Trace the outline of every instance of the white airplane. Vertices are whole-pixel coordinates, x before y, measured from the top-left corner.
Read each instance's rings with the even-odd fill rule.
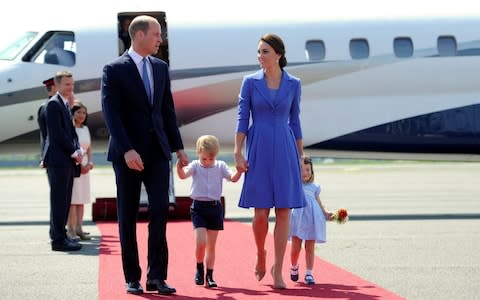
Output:
[[[102,67],[124,51],[125,46],[119,39],[122,20],[146,13],[157,18],[162,25],[164,43],[158,55],[170,64],[173,94],[182,136],[187,147],[193,147],[197,136],[208,133],[218,136],[224,149],[233,143],[236,121],[238,95],[242,77],[259,69],[256,54],[257,42],[264,33],[273,32],[284,38],[288,63],[287,70],[302,80],[301,118],[306,149],[388,152],[442,153],[480,155],[480,85],[478,81],[480,66],[480,10],[454,4],[446,6],[438,2],[436,7],[406,1],[402,10],[386,1],[376,13],[360,14],[358,10],[369,11],[369,3],[341,1],[319,8],[311,7],[316,2],[300,0],[286,6],[278,2],[258,3],[242,0],[243,5],[226,1],[208,1],[185,3],[178,1],[159,1],[133,8],[125,4],[103,9],[89,7],[87,15],[82,9],[70,11],[68,16],[48,18],[54,25],[37,24],[17,36],[3,25],[0,46],[0,144],[26,138],[38,139],[36,112],[47,96],[41,82],[63,68],[72,71],[76,82],[76,95],[89,109],[89,126],[94,138],[105,139],[109,136],[101,114],[100,87]],[[50,61],[49,49],[58,40],[63,54]]]

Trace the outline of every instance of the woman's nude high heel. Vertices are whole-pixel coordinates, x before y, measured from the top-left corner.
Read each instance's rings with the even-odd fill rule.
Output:
[[[254,273],[257,280],[257,281],[261,281],[264,277],[266,272],[266,250],[264,250],[263,253],[263,255],[258,255],[257,253],[257,259],[256,264],[254,269]]]
[[[272,265],[270,272],[274,282],[273,287],[276,289],[285,289],[286,287],[286,285],[281,276],[281,273],[279,277],[277,276],[276,271],[275,264],[273,267]]]

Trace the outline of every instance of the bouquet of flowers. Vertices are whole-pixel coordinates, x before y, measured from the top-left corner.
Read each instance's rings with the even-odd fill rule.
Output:
[[[348,219],[348,213],[346,209],[345,208],[341,208],[337,210],[337,211],[333,216],[333,220],[337,222],[339,224],[344,224]]]

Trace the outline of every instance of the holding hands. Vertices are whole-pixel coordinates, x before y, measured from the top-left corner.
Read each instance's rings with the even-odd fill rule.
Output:
[[[133,149],[131,149],[124,154],[124,158],[126,163],[129,168],[138,171],[143,171],[144,169],[144,165],[143,161],[138,153]],[[188,165],[189,162],[187,154],[182,150],[177,150],[177,155],[178,163],[184,166]]]
[[[185,150],[178,150],[176,153],[178,161],[178,163],[184,166],[187,166],[189,162],[189,160],[187,154],[183,151]]]
[[[188,162],[188,158],[184,151],[180,150],[178,151],[177,152],[177,172],[180,179],[184,179],[188,177],[187,176],[184,169],[183,168],[188,165],[189,161]]]
[[[248,171],[248,161],[246,160],[245,159],[242,153],[235,153],[235,159],[236,167],[237,171],[242,173]]]

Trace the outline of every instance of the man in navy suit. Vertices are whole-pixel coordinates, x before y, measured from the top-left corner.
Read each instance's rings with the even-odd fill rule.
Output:
[[[132,47],[121,56],[104,67],[102,81],[102,107],[110,138],[108,152],[108,160],[112,162],[116,178],[117,192],[117,208],[123,268],[128,293],[139,294],[144,292],[139,282],[141,277],[136,236],[136,219],[139,206],[141,186],[143,181],[148,195],[149,232],[148,241],[148,265],[146,291],[157,291],[161,294],[171,294],[177,291],[165,282],[167,277],[168,251],[166,236],[166,226],[169,204],[168,195],[171,152],[175,152],[181,163],[188,165],[188,158],[183,149],[183,144],[177,125],[177,121],[170,86],[169,70],[165,62],[150,55],[156,54],[162,41],[160,24],[156,19],[148,16],[137,16],[130,24],[129,31],[132,41]]]
[[[44,148],[43,161],[46,166],[50,189],[50,233],[52,250],[57,251],[75,251],[81,249],[81,245],[71,240],[67,237],[65,228],[68,218],[69,209],[71,201],[72,189],[76,166],[82,161],[83,152],[79,145],[77,136],[71,118],[68,103],[68,99],[73,96],[74,80],[71,72],[66,71],[61,71],[56,73],[54,78],[58,91],[47,103],[45,111],[46,111],[47,136]]]

